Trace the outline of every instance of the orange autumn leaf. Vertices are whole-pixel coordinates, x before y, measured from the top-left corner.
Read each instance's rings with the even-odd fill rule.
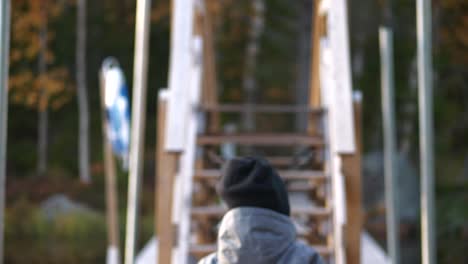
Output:
[[[54,65],[55,61],[55,55],[51,45],[55,38],[55,34],[48,25],[61,15],[64,1],[62,0],[48,0],[44,1],[32,0],[16,0],[12,2],[12,25],[10,63],[11,67],[9,88],[13,102],[31,108],[45,109],[51,105],[55,108],[62,106],[69,100],[72,90],[66,88],[70,80],[69,74],[67,69],[58,65]],[[38,62],[41,52],[45,59],[47,71],[41,74],[38,73]],[[45,27],[46,31],[46,50],[41,49],[40,37],[40,33]],[[56,99],[59,103],[54,103]]]

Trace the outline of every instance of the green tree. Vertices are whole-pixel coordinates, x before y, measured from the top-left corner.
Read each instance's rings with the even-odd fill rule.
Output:
[[[65,67],[54,64],[55,59],[53,51],[47,47],[54,39],[54,32],[47,26],[60,15],[64,2],[56,0],[18,0],[12,2],[12,31],[10,60],[11,64],[9,87],[13,103],[19,104],[38,110],[38,159],[37,170],[38,174],[45,174],[47,166],[48,108],[58,109],[70,99],[70,89],[67,88],[68,72]]]

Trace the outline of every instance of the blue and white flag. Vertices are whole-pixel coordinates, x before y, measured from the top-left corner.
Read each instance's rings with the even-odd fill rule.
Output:
[[[111,143],[114,154],[122,160],[123,167],[126,171],[128,169],[129,155],[130,127],[130,108],[128,92],[124,74],[117,60],[112,57],[108,57],[103,61],[102,68],[102,72],[104,80],[104,101],[105,105],[107,122],[106,123],[108,139]]]

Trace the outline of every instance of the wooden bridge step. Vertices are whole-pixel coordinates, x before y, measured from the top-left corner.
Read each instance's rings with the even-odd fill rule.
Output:
[[[325,180],[329,177],[322,171],[306,170],[281,170],[277,172],[283,179],[288,180]],[[219,178],[221,173],[220,170],[214,169],[208,169],[206,170],[199,170],[195,171],[194,178],[195,180],[206,179],[215,179]]]
[[[298,192],[309,192],[315,189],[319,186],[322,186],[314,182],[304,182],[296,181],[298,182],[288,183],[287,185],[287,189],[289,193]]]
[[[232,143],[244,145],[269,146],[293,146],[297,145],[312,146],[321,147],[324,145],[324,141],[320,137],[307,135],[308,134],[277,134],[261,133],[249,134],[233,134],[225,135],[227,134],[213,135],[202,135],[198,137],[197,143],[200,145],[219,145],[227,143]]]
[[[309,163],[313,158],[312,156],[301,155],[297,155],[291,154],[292,155],[284,156],[265,156],[264,158],[269,161],[270,164],[274,167],[283,167],[302,166],[305,164]],[[215,151],[211,150],[209,150],[207,154],[211,161],[213,161],[218,164],[222,164],[225,161],[223,157]]]
[[[298,157],[296,161],[294,157],[287,156],[281,157],[283,156],[276,156],[274,157],[265,157],[272,165],[276,167],[277,166],[279,167],[290,166],[298,164],[300,160],[300,162],[304,162],[304,160],[308,161],[311,159],[307,158]]]
[[[221,105],[213,105],[199,106],[201,111],[213,112],[234,113],[242,113],[250,110],[256,113],[302,113],[321,114],[326,111],[322,108],[311,108],[307,106],[287,105],[276,105],[272,104],[262,105],[255,105],[248,109],[245,105],[239,104],[223,104]]]
[[[217,248],[216,244],[197,245],[193,244],[191,245],[190,246],[190,252],[191,254],[204,256],[214,252],[216,252]],[[329,255],[333,253],[332,249],[326,246],[320,245],[312,245],[312,246],[320,255],[325,256]]]
[[[291,210],[291,214],[299,216],[301,215],[321,217],[327,217],[331,215],[331,211],[329,208],[317,207],[303,206],[299,206],[295,207],[293,206]],[[227,211],[227,209],[219,205],[212,206],[196,206],[191,208],[191,213],[193,217],[198,217],[209,216],[220,217],[224,215]]]

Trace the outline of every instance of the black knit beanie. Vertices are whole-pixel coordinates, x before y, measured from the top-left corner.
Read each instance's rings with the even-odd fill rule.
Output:
[[[228,161],[224,166],[222,170],[221,180],[218,184],[217,189],[218,193],[226,203],[230,209],[243,206],[250,207],[258,207],[272,210],[288,216],[290,215],[290,209],[287,191],[285,186],[282,180],[277,173],[265,159],[248,157],[246,158],[236,158]]]

